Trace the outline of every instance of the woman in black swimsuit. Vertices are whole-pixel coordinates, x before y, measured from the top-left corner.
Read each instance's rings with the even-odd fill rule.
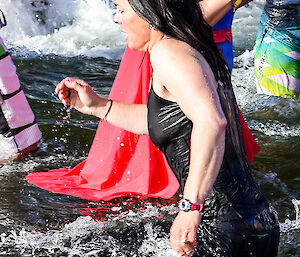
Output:
[[[122,128],[138,134],[149,134],[152,140],[165,155],[170,166],[181,184],[183,197],[179,204],[180,210],[172,225],[170,237],[171,246],[179,256],[264,256],[277,256],[279,236],[279,228],[276,214],[252,177],[251,170],[244,151],[237,106],[230,80],[230,72],[214,42],[211,29],[204,21],[200,8],[195,0],[115,0],[117,10],[114,20],[127,35],[128,46],[134,50],[149,51],[153,68],[153,75],[148,102],[148,106],[127,104],[100,98],[86,82],[72,78],[66,78],[57,86],[56,91],[64,104],[69,104],[84,113],[94,115]]]

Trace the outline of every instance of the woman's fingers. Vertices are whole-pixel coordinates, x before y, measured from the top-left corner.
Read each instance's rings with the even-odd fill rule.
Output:
[[[172,231],[170,239],[171,247],[177,252],[178,256],[192,256],[194,252],[194,247],[197,243],[194,235],[196,234],[193,232],[188,231],[184,230],[186,231]]]
[[[195,248],[194,248],[197,244],[196,238],[199,225],[201,221],[201,213],[194,211],[188,212],[179,212],[172,225],[171,230],[170,240],[171,246],[177,254],[186,254],[183,256],[191,256],[195,253]]]
[[[58,95],[58,96],[64,105],[70,105],[72,101],[71,100],[71,95],[78,96],[77,92],[82,90],[85,86],[89,86],[87,85],[89,84],[84,81],[79,79],[67,77],[68,78],[63,79],[56,87],[55,91]],[[76,93],[75,95],[74,93],[75,91]]]
[[[68,87],[65,86],[66,79],[62,80],[56,87],[55,91],[58,95],[59,98],[65,106],[66,105],[68,104],[68,99],[70,95],[70,91]]]
[[[68,77],[64,79],[56,86],[55,92],[58,94],[59,92],[60,91],[64,89],[65,87],[65,82],[70,80],[71,78]]]
[[[72,89],[77,90],[78,88],[78,86],[84,85],[88,85],[87,83],[82,80],[74,78],[66,77],[68,78],[63,79],[56,87],[55,91],[58,95],[60,91],[69,90],[67,89]]]
[[[188,232],[187,235],[187,240],[192,246],[196,246],[197,245],[196,236],[197,234],[195,230],[192,230]]]
[[[69,77],[64,79],[57,85],[55,90],[58,95],[59,99],[61,100],[64,105],[70,105],[79,111],[86,114],[91,114],[94,106],[98,104],[100,98],[91,87],[88,83],[82,80],[74,78],[69,78]]]
[[[74,77],[74,81],[79,85],[84,86],[89,86],[89,84],[83,80],[75,78]]]

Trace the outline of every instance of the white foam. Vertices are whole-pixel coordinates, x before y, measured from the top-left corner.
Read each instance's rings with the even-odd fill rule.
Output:
[[[1,144],[0,151],[0,162],[11,157],[16,155],[17,153],[17,148],[14,142],[14,141],[13,137],[4,137],[4,136],[0,134],[0,146]]]
[[[255,0],[248,5],[241,8],[236,11],[235,14],[232,28],[233,34],[233,43],[235,48],[246,49],[252,49],[256,38],[258,23],[259,25],[260,18],[265,1],[263,0]]]
[[[296,213],[296,219],[294,220],[288,220],[290,219],[285,220],[285,223],[280,224],[280,231],[284,233],[299,229],[300,229],[300,214],[299,210],[300,206],[300,200],[294,199],[293,198],[292,202],[294,205],[294,206]]]
[[[48,0],[51,4],[38,10],[32,6],[29,1],[19,1],[9,0],[4,3],[0,3],[0,7],[6,14],[8,25],[1,30],[2,35],[9,48],[18,49],[18,54],[24,55],[43,54],[54,54],[68,57],[82,55],[93,57],[103,56],[109,58],[119,58],[125,45],[124,36],[121,34],[119,26],[113,23],[113,9],[108,1],[90,0],[80,1],[82,0]]]
[[[265,134],[266,135],[272,137],[296,137],[300,136],[300,126],[298,125],[294,126],[290,126],[286,124],[280,122],[276,120],[270,121],[266,123],[259,122],[251,120],[252,121],[248,121],[248,124],[250,128]]]

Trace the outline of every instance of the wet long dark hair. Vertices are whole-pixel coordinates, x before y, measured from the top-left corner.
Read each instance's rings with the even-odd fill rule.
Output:
[[[197,0],[128,0],[133,9],[139,16],[147,21],[161,32],[168,36],[186,43],[201,53],[209,64],[214,74],[216,80],[219,86],[218,91],[221,105],[227,120],[227,128],[228,138],[231,138],[238,158],[245,171],[249,165],[248,163],[243,144],[239,113],[231,82],[231,73],[223,57],[213,39],[213,34],[212,29],[204,20],[203,15]]]
[[[219,80],[223,81],[230,80],[230,71],[223,57],[214,41],[212,29],[204,20],[203,15],[197,0],[128,0],[133,9],[140,17],[144,19],[165,35],[177,39],[186,43],[201,53],[209,64],[215,75],[217,81]]]

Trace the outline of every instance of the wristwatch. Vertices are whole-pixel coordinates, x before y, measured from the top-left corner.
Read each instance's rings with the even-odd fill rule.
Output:
[[[186,212],[192,210],[198,210],[200,213],[203,209],[203,204],[198,204],[192,203],[188,200],[183,198],[183,199],[180,200],[178,206],[181,211],[185,211]]]

